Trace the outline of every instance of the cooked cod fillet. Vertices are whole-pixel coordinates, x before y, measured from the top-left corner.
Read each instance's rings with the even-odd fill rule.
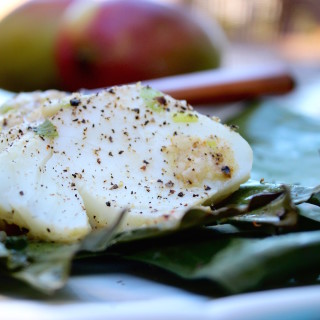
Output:
[[[26,231],[29,237],[48,241],[71,242],[82,238],[92,230],[112,224],[123,209],[127,209],[127,213],[121,224],[119,231],[139,228],[160,223],[165,227],[174,227],[185,212],[192,207],[217,202],[234,192],[249,178],[252,165],[252,150],[246,141],[237,133],[219,121],[197,113],[184,101],[178,101],[151,88],[139,84],[111,88],[92,95],[84,95],[77,93],[70,95],[55,91],[20,95],[0,107],[0,219],[8,224],[14,224]]]

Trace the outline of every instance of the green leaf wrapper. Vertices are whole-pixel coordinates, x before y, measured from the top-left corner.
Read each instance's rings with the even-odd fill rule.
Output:
[[[241,186],[239,190],[217,205],[200,206],[187,211],[176,228],[164,230],[161,225],[119,233],[116,229],[126,212],[124,211],[114,225],[109,228],[94,231],[81,241],[73,244],[58,244],[32,241],[24,236],[7,236],[4,232],[0,232],[0,272],[20,280],[43,292],[52,293],[64,286],[68,278],[72,261],[86,258],[104,256],[123,258],[123,264],[129,259],[156,266],[185,279],[206,279],[207,285],[218,284],[226,293],[233,293],[264,288],[269,284],[285,285],[300,278],[305,274],[315,275],[314,282],[320,273],[320,189],[320,177],[318,148],[320,144],[319,125],[316,120],[299,116],[277,105],[277,113],[272,110],[277,101],[267,101],[261,105],[249,108],[231,123],[239,125],[242,134],[251,144],[254,152],[255,160],[252,174],[253,180]],[[144,98],[149,101],[151,110],[160,112],[163,107],[158,92],[146,91]],[[37,127],[36,133],[44,137],[54,138],[57,133],[47,122]],[[304,157],[302,166],[301,155]]]
[[[154,237],[169,237],[184,230],[196,230],[202,234],[204,225],[213,225],[218,226],[222,223],[227,223],[227,228],[230,223],[242,221],[253,226],[256,233],[266,236],[265,230],[259,224],[264,223],[273,227],[273,233],[280,227],[291,227],[297,222],[298,210],[291,200],[289,188],[285,188],[278,185],[262,185],[258,183],[250,182],[231,196],[227,205],[221,204],[219,208],[201,207],[187,211],[182,218],[178,228],[171,230],[162,230],[161,226],[144,228],[119,234],[116,230],[122,218],[126,214],[125,210],[117,221],[111,228],[94,231],[79,243],[69,245],[65,244],[44,243],[27,240],[24,236],[16,237],[3,237],[1,252],[1,261],[2,269],[16,278],[24,281],[39,290],[49,293],[61,288],[67,281],[72,260],[76,258],[95,256],[99,254],[109,254],[108,248],[117,244],[130,246],[138,240],[142,241]],[[195,241],[191,247],[187,246],[183,249],[179,244],[176,250],[181,251],[180,256],[186,254],[193,247],[195,251],[205,253],[208,264],[213,254],[214,255],[230,241],[218,238],[208,241]],[[176,264],[169,268],[165,259],[163,265],[156,259],[151,258],[156,251],[154,248],[144,251],[126,257],[155,264],[165,269],[180,270],[182,264],[187,268],[193,269],[191,265],[174,252],[176,258],[169,261],[176,261]],[[202,277],[214,280],[229,289],[225,284],[209,273],[197,273],[194,277]],[[311,198],[312,192],[308,189],[300,188],[299,192],[295,191],[297,198],[309,192]],[[241,233],[241,229],[224,228],[224,235],[234,234],[234,230]],[[210,255],[205,249],[210,246]],[[247,245],[252,241],[251,240],[243,242]],[[276,255],[277,245],[274,250]],[[270,220],[270,216],[276,218]],[[282,216],[278,217],[280,211]],[[198,260],[196,254],[194,259]],[[258,224],[254,225],[258,220]],[[163,250],[167,250],[166,246]]]

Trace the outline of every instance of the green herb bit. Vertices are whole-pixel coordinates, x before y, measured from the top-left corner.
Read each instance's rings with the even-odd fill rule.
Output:
[[[54,138],[58,137],[58,133],[56,128],[47,118],[44,122],[37,127],[33,128],[33,131],[40,136],[46,138]]]
[[[45,104],[42,109],[42,112],[45,117],[50,117],[56,114],[59,110],[64,109],[71,108],[70,97],[67,97],[60,100],[54,101],[53,101],[49,104]]]
[[[172,116],[173,121],[176,123],[194,123],[198,122],[198,116],[192,113],[186,112],[181,112],[177,113],[174,113]]]
[[[147,107],[151,109],[156,112],[161,112],[165,110],[166,102],[164,97],[162,93],[149,87],[143,87],[140,94],[141,97],[144,101]]]
[[[207,140],[206,143],[211,149],[215,149],[217,146],[217,142],[215,140],[211,139],[209,140]]]
[[[5,114],[10,111],[15,109],[11,106],[7,104],[2,104],[4,105],[0,106],[0,114]]]

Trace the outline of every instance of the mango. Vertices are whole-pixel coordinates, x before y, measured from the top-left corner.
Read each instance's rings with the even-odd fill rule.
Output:
[[[59,25],[60,18],[64,10],[73,0],[32,0],[19,7],[1,20],[0,25],[0,87],[7,90],[16,91],[28,91],[40,89],[56,88],[60,88],[60,82],[54,57],[54,44]]]
[[[138,1],[126,0],[118,0],[116,1],[85,1],[73,3],[66,9],[57,38],[55,49],[56,62],[63,88],[72,91],[81,88],[94,88],[126,83],[172,75],[214,68],[219,67],[224,40],[217,27],[204,19],[197,18],[188,11],[177,6],[151,1],[142,0]]]

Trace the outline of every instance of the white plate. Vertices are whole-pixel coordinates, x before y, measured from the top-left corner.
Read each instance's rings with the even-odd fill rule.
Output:
[[[124,273],[114,272],[109,272],[95,275],[72,276],[66,287],[53,296],[43,296],[27,289],[22,285],[17,287],[17,282],[0,278],[0,319],[30,319],[34,320],[59,319],[63,320],[134,319],[141,320],[174,319],[182,319],[249,320],[299,320],[320,320],[320,285],[305,287],[275,290],[236,295],[223,298],[215,298],[190,292],[166,284]],[[239,104],[221,108],[201,108],[200,112],[218,115],[224,120],[242,108]]]
[[[213,298],[196,294],[153,281],[126,274],[110,273],[97,275],[75,276],[71,278],[66,287],[53,297],[36,297],[26,291],[20,290],[19,297],[12,292],[4,295],[0,295],[0,319],[19,319],[45,320],[49,319],[76,320],[88,319],[92,320],[103,319],[151,319],[155,320],[160,319],[213,319],[265,320],[269,319],[318,320],[320,316],[320,285],[296,288],[276,290],[237,295],[224,298]]]

